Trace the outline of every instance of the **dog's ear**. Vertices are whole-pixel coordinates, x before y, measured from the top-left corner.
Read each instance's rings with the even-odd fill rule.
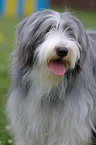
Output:
[[[16,47],[17,61],[19,64],[19,66],[20,68],[24,66],[29,62],[27,61],[31,61],[28,59],[31,59],[32,53],[30,48],[27,47],[31,47],[29,43],[28,41],[27,43],[26,34],[25,34],[27,27],[26,29],[26,24],[28,19],[27,18],[24,20],[19,24],[17,29],[16,30]]]
[[[82,24],[79,29],[79,34],[78,41],[81,47],[81,48],[80,52],[81,50],[80,54],[81,53],[80,57],[79,64],[81,67],[82,68],[84,62],[87,56],[87,52],[90,46],[89,39],[87,34]]]
[[[85,29],[83,25],[80,21],[80,20],[76,18],[75,21],[77,25],[78,29],[78,40],[77,40],[81,47],[80,50],[80,61],[79,59],[78,64],[80,65],[81,69],[86,58],[88,49],[90,46],[89,39]]]
[[[33,28],[34,28],[33,22],[33,18],[32,21],[28,19],[30,19],[30,17],[28,17],[22,21],[18,26],[16,30],[16,46],[17,62],[19,63],[19,67],[22,68],[23,66],[27,66],[31,65],[29,66],[33,65],[34,58],[32,57],[34,57],[34,53],[36,45],[36,43],[35,45],[36,40],[34,36],[35,36],[34,32],[35,33]]]
[[[76,38],[77,43],[79,43],[80,47],[79,49],[80,53],[80,58],[77,63],[77,68],[83,69],[82,68],[82,67],[86,58],[88,49],[90,46],[90,44],[88,36],[85,29],[83,25],[79,19],[72,15],[70,15],[70,19],[73,23],[74,30],[75,36],[75,40]]]

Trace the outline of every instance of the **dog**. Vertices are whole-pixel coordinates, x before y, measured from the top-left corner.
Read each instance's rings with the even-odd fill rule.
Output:
[[[96,31],[89,31],[85,30],[82,23],[74,15],[69,12],[60,13],[53,10],[45,10],[33,13],[22,21],[18,26],[16,30],[16,39],[15,48],[13,52],[13,58],[11,70],[11,84],[7,106],[7,112],[12,128],[12,132],[14,135],[15,144],[18,145],[85,145],[91,142],[92,138],[92,131],[96,132],[96,127],[95,129],[96,121]]]

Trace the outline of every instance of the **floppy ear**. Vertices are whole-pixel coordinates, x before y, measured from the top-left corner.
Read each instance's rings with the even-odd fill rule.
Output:
[[[32,36],[28,35],[26,32],[28,28],[26,27],[28,27],[26,23],[28,20],[28,18],[27,18],[24,20],[19,24],[17,29],[16,30],[16,51],[18,60],[17,60],[19,63],[20,67],[24,67],[23,66],[31,64],[33,60],[33,52],[34,48],[33,50],[32,40]]]
[[[79,19],[78,19],[74,16],[70,18],[73,19],[74,22],[76,27],[75,28],[77,32],[77,36],[78,36],[76,40],[80,45],[82,47],[79,49],[80,53],[80,60],[78,60],[77,67],[77,71],[79,67],[81,70],[83,65],[83,64],[86,58],[88,49],[90,46],[90,44],[88,36],[83,25]]]
[[[80,54],[80,58],[77,63],[76,68],[77,72],[80,72],[82,69],[84,63],[86,59],[87,55],[88,48],[90,47],[89,40],[89,39],[86,32],[85,31],[85,30],[82,32],[83,31],[79,32],[79,36],[78,41],[81,46]]]
[[[87,52],[90,46],[89,39],[87,34],[82,24],[81,27],[79,29],[79,34],[78,41],[82,48],[81,53],[81,55],[79,63],[81,67],[82,67],[87,55]]]
[[[81,46],[81,53],[80,51],[81,55],[80,59],[79,64],[81,67],[82,69],[82,67],[87,55],[87,52],[90,46],[89,39],[85,29],[83,25],[80,21],[80,20],[77,19],[76,21],[78,28],[78,42]]]

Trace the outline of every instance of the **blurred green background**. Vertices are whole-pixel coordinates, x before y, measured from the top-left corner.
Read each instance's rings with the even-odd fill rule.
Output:
[[[9,85],[10,87],[10,78],[8,73],[9,69],[10,59],[10,54],[12,51],[14,47],[14,37],[16,26],[23,18],[12,18],[10,19],[5,17],[1,17],[3,18],[0,18],[0,145],[7,145],[11,144],[13,145],[12,139],[8,130],[8,121],[6,121],[5,112],[5,106],[8,95],[7,96]],[[84,25],[85,28],[96,28],[96,11],[73,10],[75,12],[75,16],[81,20]],[[65,9],[58,7],[54,7],[54,6],[51,8],[60,12],[63,12],[64,10]]]

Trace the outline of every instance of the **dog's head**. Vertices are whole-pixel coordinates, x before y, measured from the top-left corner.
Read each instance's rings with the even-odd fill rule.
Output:
[[[23,67],[34,69],[36,74],[39,76],[44,83],[51,87],[58,82],[62,77],[66,76],[67,72],[71,72],[75,71],[76,73],[79,72],[83,65],[84,61],[86,57],[88,46],[88,39],[84,28],[81,22],[75,17],[68,12],[60,13],[56,12],[52,10],[45,10],[43,11],[34,13],[21,22],[16,32],[17,40],[17,49],[18,61],[21,69]]]

